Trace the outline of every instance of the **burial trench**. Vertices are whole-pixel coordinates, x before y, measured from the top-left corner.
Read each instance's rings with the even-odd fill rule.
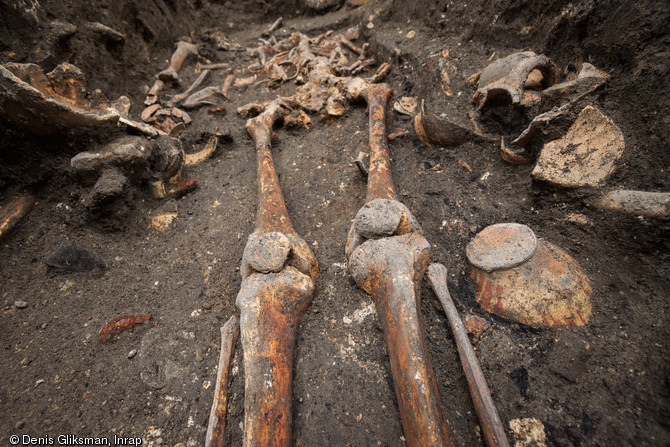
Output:
[[[61,130],[46,138],[3,120],[2,204],[27,192],[37,200],[32,209],[2,241],[3,291],[7,355],[3,359],[3,439],[15,433],[45,436],[67,431],[82,436],[140,436],[146,445],[195,445],[203,443],[216,375],[220,326],[237,311],[234,300],[242,284],[239,269],[246,241],[255,226],[257,182],[253,144],[236,109],[251,103],[293,94],[297,87],[279,61],[268,73],[254,73],[261,60],[262,39],[282,39],[297,31],[313,38],[332,28],[337,36],[358,25],[357,47],[368,41],[374,63],[354,74],[371,77],[383,61],[391,65],[384,80],[394,90],[390,106],[406,111],[406,98],[417,98],[415,110],[466,129],[472,138],[455,148],[424,144],[416,134],[414,117],[390,110],[388,128],[403,136],[389,142],[394,182],[400,199],[417,217],[431,246],[431,260],[444,263],[450,271],[449,286],[461,315],[482,318],[489,327],[473,342],[511,442],[531,432],[547,445],[662,443],[667,437],[667,362],[663,357],[667,280],[667,224],[663,216],[600,210],[587,202],[619,190],[667,192],[666,159],[658,111],[668,109],[658,93],[665,63],[656,49],[664,40],[663,11],[646,2],[629,12],[584,4],[541,12],[554,31],[542,39],[531,15],[542,8],[530,2],[521,14],[500,5],[420,4],[405,11],[395,2],[344,5],[323,14],[302,10],[302,5],[161,4],[158,13],[141,4],[91,5],[77,18],[66,2],[18,6],[5,6],[3,64],[34,62],[48,74],[62,61],[78,67],[86,81],[82,97],[94,106],[127,95],[130,119],[141,124],[146,94],[183,37],[198,47],[198,55],[183,63],[179,88],[163,87],[162,100],[183,91],[213,63],[228,64],[211,70],[202,87],[223,86],[229,74],[235,75],[227,97],[217,93],[212,104],[186,111],[191,123],[170,108],[161,118],[185,123],[177,138],[185,156],[199,154],[210,158],[184,168],[185,180],[196,180],[197,186],[169,182],[170,161],[182,153],[124,125],[87,130]],[[342,116],[294,107],[294,125],[277,128],[272,150],[289,214],[297,231],[312,248],[320,265],[314,300],[301,320],[295,351],[292,442],[301,445],[402,445],[405,441],[387,351],[373,299],[355,286],[347,271],[344,245],[351,221],[365,201],[366,180],[353,161],[368,148],[368,119],[364,105],[327,95],[322,106]],[[521,49],[548,56],[563,70],[579,55],[611,78],[577,106],[566,122],[546,129],[543,142],[560,140],[586,106],[596,107],[618,126],[627,146],[602,184],[574,189],[549,186],[532,174],[534,164],[508,164],[501,155],[501,143],[488,135],[520,120],[515,138],[533,118],[492,112],[493,125],[483,133],[469,119],[474,92],[467,81],[474,73]],[[518,221],[575,257],[591,280],[593,315],[587,325],[570,329],[535,329],[486,312],[477,301],[477,284],[471,280],[465,246],[487,225]],[[440,396],[456,445],[480,445],[482,438],[448,324],[428,285],[422,285],[422,322]],[[244,398],[242,348],[238,343],[231,372],[226,445],[241,444]],[[67,240],[88,251],[106,266],[87,272],[65,273],[47,262]],[[151,314],[152,319],[99,345],[99,329],[116,316]],[[70,160],[103,151],[130,133],[134,142],[91,168],[78,172]],[[631,36],[618,38],[596,32],[624,18],[636,20]],[[641,42],[634,79],[627,71],[632,62],[624,57],[631,42]],[[544,146],[539,143],[524,155],[535,161]],[[284,23],[267,36],[262,36],[281,14]],[[64,41],[71,29],[55,20],[75,24],[77,31]],[[40,38],[29,38],[29,25],[36,27]],[[360,61],[345,44],[343,54]],[[560,49],[558,36],[569,43]],[[627,100],[636,107],[618,107]]]

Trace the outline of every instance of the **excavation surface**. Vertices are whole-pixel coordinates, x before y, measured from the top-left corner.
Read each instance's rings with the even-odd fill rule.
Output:
[[[2,122],[0,141],[0,205],[27,191],[37,197],[36,206],[0,244],[0,343],[0,443],[6,446],[11,435],[103,437],[141,437],[146,445],[188,446],[203,445],[216,379],[221,327],[236,312],[235,301],[241,282],[239,268],[244,246],[255,225],[257,200],[256,153],[236,107],[294,92],[294,82],[254,82],[231,86],[228,97],[214,100],[226,112],[209,113],[206,106],[189,112],[193,121],[180,136],[187,153],[203,148],[211,134],[223,134],[213,158],[184,170],[187,178],[197,179],[198,189],[177,199],[155,199],[147,182],[133,185],[122,198],[93,211],[84,202],[93,184],[72,173],[69,160],[80,151],[96,149],[126,134],[123,129],[76,131],[44,139]],[[475,139],[455,148],[427,147],[416,138],[411,117],[391,112],[388,129],[410,133],[389,143],[398,198],[416,215],[431,246],[431,261],[445,264],[451,292],[460,314],[484,317],[490,327],[473,343],[510,441],[516,439],[509,421],[533,417],[542,423],[546,445],[667,445],[670,441],[670,364],[667,357],[669,269],[667,221],[601,210],[584,203],[594,190],[551,188],[530,178],[534,164],[514,165],[502,161],[499,140]],[[297,30],[311,36],[360,26],[358,45],[369,41],[375,60],[392,64],[386,80],[393,90],[392,104],[404,97],[424,98],[430,111],[469,127],[473,90],[465,81],[495,59],[525,49],[550,56],[560,69],[579,56],[612,76],[606,85],[580,104],[596,106],[621,129],[627,147],[602,187],[667,192],[670,187],[668,72],[668,12],[661,2],[599,10],[588,1],[549,7],[530,0],[515,9],[498,2],[346,2],[339,10],[317,15],[292,2],[223,4],[199,2],[187,6],[160,0],[152,13],[141,2],[119,5],[101,0],[83,8],[66,0],[27,8],[2,4],[2,62],[37,62],[45,68],[66,60],[78,66],[87,78],[89,95],[114,99],[123,94],[131,99],[130,116],[139,120],[145,93],[183,35],[200,45],[200,62],[227,62],[231,68],[213,70],[205,85],[221,85],[229,72],[241,79],[253,76],[246,68],[259,59],[248,52],[279,15],[284,17],[277,39]],[[294,444],[300,446],[405,445],[382,329],[371,297],[357,287],[347,271],[343,250],[352,219],[365,202],[366,180],[354,162],[360,151],[368,152],[368,120],[365,104],[351,104],[339,119],[311,113],[311,127],[277,128],[272,151],[293,226],[313,249],[320,266],[316,294],[298,329],[293,395]],[[579,262],[592,283],[592,317],[587,325],[570,329],[531,329],[487,313],[478,305],[465,253],[466,244],[484,227],[505,221],[528,225],[538,237],[561,247]],[[426,283],[422,287],[423,324],[442,402],[457,446],[483,445],[474,410],[447,320]],[[244,376],[241,345],[238,341],[231,374],[225,445],[241,445],[244,401]],[[67,240],[105,264],[87,272],[69,272],[46,263]],[[81,31],[47,56],[35,51],[52,32],[54,19],[76,24]],[[115,317],[146,314],[152,318],[101,345],[100,328]],[[127,35],[124,45],[106,43],[84,26],[86,21],[103,23]],[[181,91],[197,78],[194,59],[183,67]],[[151,215],[177,213],[162,232],[151,226]],[[441,83],[441,59],[452,65],[449,97]],[[221,47],[207,30],[218,30],[229,42]]]

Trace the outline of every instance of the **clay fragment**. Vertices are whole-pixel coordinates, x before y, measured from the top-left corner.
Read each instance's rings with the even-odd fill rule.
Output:
[[[483,333],[489,329],[489,325],[487,321],[479,316],[473,315],[466,315],[463,319],[467,332],[472,338],[476,340],[480,338],[483,334]]]
[[[499,316],[536,328],[553,326],[570,328],[587,324],[591,315],[591,290],[588,278],[578,263],[563,250],[544,240],[537,240],[529,228],[508,229],[495,225],[484,230],[468,246],[466,253],[471,264],[471,277],[477,286],[476,299],[485,310]],[[528,254],[533,244],[537,246],[531,257],[519,264],[516,263]],[[504,265],[517,265],[509,268]],[[510,252],[517,255],[510,256]],[[481,267],[488,267],[489,271]]]
[[[110,321],[101,328],[99,335],[99,343],[102,344],[110,341],[123,332],[142,324],[151,319],[151,315],[147,314],[143,314],[136,316],[123,316],[115,318]]]
[[[650,192],[630,190],[611,190],[594,199],[587,200],[587,203],[602,209],[622,212],[628,214],[651,217],[667,220],[670,219],[670,193],[662,192]]]
[[[589,63],[583,63],[580,71],[576,79],[571,80],[559,83],[543,90],[541,94],[541,108],[544,110],[557,106],[567,101],[573,102],[593,92],[601,86],[608,80],[610,76]]]
[[[527,51],[513,54],[497,60],[485,68],[479,77],[479,82],[473,100],[480,110],[487,106],[501,95],[505,95],[512,105],[527,105],[540,99],[539,95],[528,94],[524,86],[530,74],[535,70],[539,71],[542,77],[542,87],[546,88],[556,84],[559,78],[559,70],[551,60],[543,55],[538,55],[531,51]]]
[[[201,150],[195,153],[185,154],[184,164],[187,166],[196,165],[200,164],[210,158],[216,150],[218,143],[218,138],[214,136],[210,137],[205,147]]]
[[[470,263],[480,269],[489,272],[496,270],[513,268],[525,262],[531,258],[537,249],[537,240],[534,233],[528,226],[514,223],[504,223],[489,226],[476,235],[466,248],[466,254]]]
[[[576,120],[563,138],[547,143],[542,150],[537,163],[531,174],[534,179],[548,182],[555,185],[570,188],[585,186],[596,186],[608,176],[614,168],[614,163],[622,154],[625,146],[623,135],[618,127],[607,117],[594,107],[587,106],[580,113]]]
[[[506,162],[512,164],[525,164],[530,162],[523,154],[522,156],[522,151],[514,150],[507,145],[504,137],[501,137],[500,142],[501,154],[501,158]]]
[[[421,112],[414,118],[414,129],[420,141],[429,146],[436,145],[443,147],[456,147],[470,140],[472,136],[471,132],[463,127],[448,120],[426,112],[422,101]]]

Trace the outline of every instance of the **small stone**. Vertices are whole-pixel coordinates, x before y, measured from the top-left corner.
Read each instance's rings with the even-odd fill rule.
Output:
[[[48,324],[44,323],[41,325],[41,329],[46,329],[47,325]]]
[[[17,308],[22,309],[27,307],[28,305],[28,303],[24,301],[20,300],[18,300],[14,302],[14,306]]]
[[[40,379],[36,381],[35,386],[39,386],[41,384],[45,382],[45,380],[44,379]]]
[[[202,307],[207,310],[210,310],[212,307],[212,303],[208,302],[206,302],[202,304]]]
[[[566,220],[569,222],[582,225],[586,225],[590,224],[590,222],[587,216],[583,214],[579,213],[571,213],[567,216]]]
[[[520,419],[514,419],[509,421],[509,426],[515,440],[515,447],[546,447],[546,436],[543,423],[539,420],[535,418],[522,418]]]
[[[530,259],[537,249],[537,240],[535,234],[528,226],[514,223],[503,223],[489,226],[476,235],[466,248],[466,253],[469,263],[487,272],[491,272],[495,270],[508,269],[519,265]]]
[[[22,429],[25,425],[25,421],[22,420],[22,421],[17,422],[14,427],[17,431],[18,430]]]
[[[21,362],[21,365],[26,366],[30,364],[31,362],[32,361],[28,358],[23,358]]]
[[[133,350],[129,351],[127,355],[128,359],[132,359],[137,353],[137,350],[135,349],[131,349]]]

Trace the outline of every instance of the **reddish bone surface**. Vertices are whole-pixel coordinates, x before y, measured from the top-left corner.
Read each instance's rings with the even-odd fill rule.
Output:
[[[447,422],[443,415],[433,371],[427,354],[423,328],[419,317],[420,299],[420,284],[429,260],[429,246],[411,212],[397,200],[392,178],[386,131],[386,109],[391,90],[386,84],[369,84],[357,91],[368,102],[370,122],[370,163],[366,204],[358,213],[349,234],[346,249],[350,272],[358,285],[373,296],[388,348],[393,378],[405,437],[409,446],[453,446]]]
[[[244,353],[245,389],[244,446],[290,446],[292,442],[292,373],[296,334],[300,318],[313,299],[314,291],[313,279],[318,271],[318,264],[307,243],[295,233],[286,209],[272,157],[270,144],[273,123],[286,112],[282,102],[278,99],[265,105],[263,113],[247,122],[247,130],[254,141],[257,152],[259,196],[257,228],[249,237],[243,256],[241,271],[243,279],[236,303],[240,311],[241,336]]]

